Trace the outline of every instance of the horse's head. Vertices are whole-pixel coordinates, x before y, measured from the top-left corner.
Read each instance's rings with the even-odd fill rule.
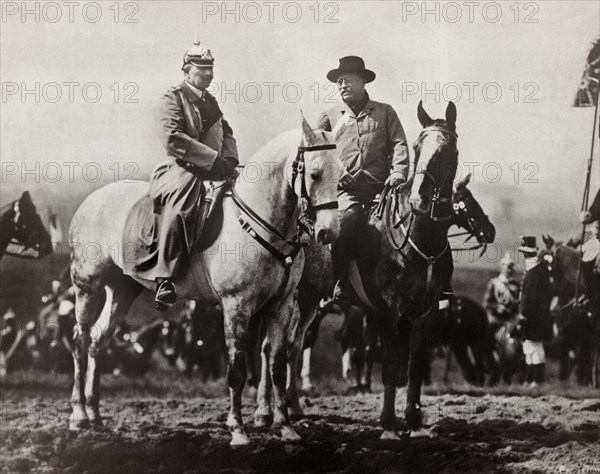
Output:
[[[479,244],[486,244],[493,243],[495,236],[495,228],[467,186],[471,177],[470,172],[466,177],[462,179],[456,184],[452,198],[453,215],[452,216],[452,223],[466,230],[473,236],[475,236]]]
[[[294,172],[293,185],[296,194],[306,200],[308,213],[315,219],[314,236],[319,243],[326,244],[330,243],[338,237],[340,228],[337,201],[337,186],[342,173],[343,167],[339,159],[339,152],[336,148],[335,141],[332,134],[319,130],[313,130],[302,115],[302,142],[299,148],[294,167],[296,171]]]
[[[421,101],[418,106],[418,116],[420,123],[424,127],[414,145],[415,155],[415,162],[414,179],[410,201],[413,211],[418,214],[428,214],[436,220],[443,220],[450,217],[451,208],[452,184],[455,176],[458,163],[458,153],[456,145],[457,135],[455,130],[456,114],[456,106],[450,101],[446,110],[446,118],[433,120],[425,111]]]
[[[14,219],[14,229],[13,238],[24,245],[28,248],[33,248],[39,251],[39,257],[46,255],[51,249],[51,239],[39,216],[28,192],[26,190],[22,195],[20,199],[15,202],[14,207],[15,216]]]

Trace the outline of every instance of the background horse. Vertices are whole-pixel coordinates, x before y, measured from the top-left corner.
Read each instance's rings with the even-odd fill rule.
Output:
[[[594,356],[594,347],[600,338],[598,322],[593,319],[591,309],[575,300],[576,289],[578,278],[578,270],[580,263],[580,251],[556,241],[548,235],[544,235],[543,240],[547,248],[554,254],[553,277],[553,287],[558,300],[557,305],[553,312],[558,332],[555,343],[558,347],[559,357],[559,380],[568,380],[573,368],[571,355],[575,356],[577,384],[588,385],[592,383],[592,363]],[[580,295],[588,293],[584,279],[580,279]]]
[[[31,199],[29,192],[25,191],[19,199],[8,204],[0,208],[0,227],[2,230],[0,237],[0,257],[4,255],[10,243],[12,243],[19,247],[19,251],[9,253],[14,256],[29,256],[24,252],[28,249],[32,249],[34,257],[41,258],[51,252],[51,239],[41,220]]]
[[[223,309],[228,350],[228,379],[231,406],[227,421],[233,444],[248,444],[241,413],[242,395],[246,377],[247,330],[250,318],[260,310],[267,332],[262,352],[275,389],[275,421],[281,426],[284,440],[300,439],[291,426],[285,400],[285,378],[286,351],[293,307],[293,293],[302,272],[303,257],[295,258],[301,247],[294,238],[298,231],[297,220],[300,214],[299,198],[304,197],[315,216],[314,233],[318,242],[327,243],[338,237],[339,229],[336,195],[342,169],[331,135],[321,131],[313,131],[303,118],[302,133],[294,131],[282,134],[259,150],[252,158],[261,171],[255,182],[239,181],[223,204],[224,219],[219,235],[208,250],[195,249],[189,257],[187,274],[175,281],[180,296],[212,303],[220,303]],[[73,413],[70,425],[72,429],[101,424],[99,408],[99,373],[96,360],[112,321],[122,320],[143,288],[154,289],[156,283],[123,275],[123,255],[114,251],[115,243],[121,242],[126,219],[132,206],[148,192],[148,184],[143,182],[129,184],[117,182],[97,190],[86,199],[74,215],[70,228],[70,241],[85,244],[71,247],[71,275],[76,288],[76,325],[74,349],[75,373],[72,400]],[[93,244],[97,258],[90,258],[84,250]],[[238,249],[235,255],[226,249]]]

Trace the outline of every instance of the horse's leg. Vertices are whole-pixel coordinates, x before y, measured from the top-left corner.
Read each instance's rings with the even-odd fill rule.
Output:
[[[369,392],[371,391],[371,385],[372,371],[375,357],[378,335],[377,327],[371,313],[367,313],[366,334],[365,363],[366,363],[365,378],[365,390]]]
[[[102,422],[99,408],[100,394],[99,396],[100,373],[98,362],[101,358],[106,345],[110,339],[111,334],[119,321],[125,317],[133,302],[144,288],[133,280],[122,275],[117,282],[105,287],[106,295],[106,300],[101,313],[93,327],[88,355],[85,387],[86,411],[92,425],[97,426],[102,426]]]
[[[278,304],[274,304],[266,318],[267,336],[270,343],[269,365],[273,387],[274,403],[274,425],[280,427],[283,441],[291,442],[300,440],[300,437],[291,426],[287,405],[286,396],[287,364],[287,349],[292,343],[296,330],[293,326],[294,300],[292,291]]]
[[[303,346],[302,361],[301,376],[302,382],[301,389],[308,392],[312,391],[313,385],[311,379],[311,357],[312,349],[315,345],[321,323],[326,313],[324,309],[319,307],[311,324],[309,325],[304,337]]]
[[[297,382],[297,377],[298,359],[304,344],[304,338],[309,325],[310,325],[316,312],[315,307],[311,308],[306,308],[306,303],[301,306],[299,299],[294,306],[294,320],[298,321],[296,333],[292,338],[291,343],[288,348],[288,352],[287,375],[288,375],[286,396],[290,417],[295,418],[301,418],[304,414],[299,402]],[[308,356],[310,358],[310,351]]]
[[[230,410],[227,421],[227,425],[232,435],[231,445],[246,445],[250,443],[244,428],[241,410],[242,406],[242,394],[246,379],[246,362],[249,320],[251,312],[249,308],[245,308],[233,298],[228,298],[223,301],[223,310],[225,321],[225,336],[228,348],[228,371],[227,378],[230,391]]]
[[[415,317],[410,319],[411,323],[410,336],[410,354],[408,370],[408,379],[407,402],[405,412],[406,421],[411,432],[411,437],[428,436],[428,432],[423,429],[422,422],[421,400],[420,399],[424,373],[426,369],[427,351],[427,345],[425,337],[422,318],[414,315],[409,315]]]
[[[451,348],[455,355],[457,361],[462,370],[464,378],[468,383],[472,384],[476,383],[475,369],[468,355],[468,347],[465,341],[461,338],[456,340]]]
[[[271,345],[267,334],[262,341],[260,354],[261,358],[261,372],[257,394],[257,408],[255,414],[255,426],[260,427],[270,426],[273,422],[273,413],[271,405],[272,397],[272,382],[269,367],[269,362],[271,347]]]
[[[398,329],[399,361],[399,372],[398,387],[405,387],[408,383],[408,368],[410,349],[410,323],[407,318],[401,318],[398,323]]]
[[[384,398],[383,405],[380,417],[380,422],[384,430],[380,439],[400,439],[396,429],[395,399],[400,367],[400,358],[398,324],[396,317],[391,313],[384,313],[382,312],[377,314],[377,320],[382,347],[382,379],[384,386]]]
[[[86,399],[85,392],[88,352],[91,342],[91,333],[92,327],[98,318],[100,310],[105,294],[103,283],[96,279],[86,283],[75,281],[76,289],[76,324],[74,328],[72,350],[74,365],[74,382],[71,399],[72,411],[69,426],[71,430],[85,429],[90,426],[88,415],[86,411]]]

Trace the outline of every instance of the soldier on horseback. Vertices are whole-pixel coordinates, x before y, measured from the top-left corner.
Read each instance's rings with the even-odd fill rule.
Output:
[[[390,105],[371,100],[365,89],[365,84],[372,82],[376,76],[374,72],[366,69],[362,58],[355,56],[347,56],[339,59],[339,67],[328,72],[327,79],[337,84],[343,103],[321,114],[319,121],[319,128],[328,131],[333,131],[340,154],[340,158],[345,168],[339,183],[338,198],[341,221],[340,237],[332,244],[332,258],[335,276],[338,280],[333,294],[334,302],[343,302],[349,299],[346,279],[349,263],[360,251],[361,242],[360,235],[364,236],[367,225],[367,211],[376,195],[381,192],[385,185],[396,186],[406,181],[409,173],[409,154],[404,131],[396,113]]]
[[[200,231],[197,214],[200,200],[204,190],[202,182],[208,179],[218,180],[233,176],[238,162],[238,151],[231,127],[224,118],[216,99],[206,90],[213,79],[214,58],[208,48],[196,43],[184,56],[182,69],[185,81],[167,92],[162,99],[159,119],[161,140],[167,152],[168,159],[158,164],[152,174],[149,193],[153,200],[158,230],[156,251],[149,257],[147,270],[135,272],[139,277],[157,281],[156,300],[157,309],[166,310],[176,302],[175,284],[170,280],[183,271],[181,263],[185,260]]]

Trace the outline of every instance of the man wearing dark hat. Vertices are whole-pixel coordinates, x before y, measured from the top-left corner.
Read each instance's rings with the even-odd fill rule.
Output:
[[[523,352],[525,356],[527,369],[526,382],[534,386],[545,382],[545,353],[543,343],[551,340],[553,336],[551,309],[554,292],[552,284],[552,273],[553,257],[550,251],[543,250],[538,252],[536,257],[532,256],[532,250],[536,248],[535,237],[524,237],[519,250],[531,261],[535,257],[536,263],[532,268],[526,268],[527,271],[523,279],[520,304],[521,322],[524,340],[523,345]]]
[[[234,175],[238,160],[237,146],[231,128],[225,119],[214,97],[206,90],[213,79],[214,58],[208,48],[196,43],[184,56],[183,65],[184,81],[178,86],[171,89],[162,97],[159,119],[161,140],[167,152],[168,159],[160,163],[153,172],[150,183],[150,195],[154,200],[159,225],[158,234],[158,263],[150,270],[139,276],[157,281],[156,303],[159,310],[165,310],[176,302],[175,286],[170,279],[178,275],[182,261],[186,259],[196,238],[197,211],[203,189],[202,181],[225,179]]]
[[[374,72],[366,69],[362,58],[355,56],[347,56],[339,59],[339,67],[328,72],[327,79],[337,84],[343,103],[333,107],[321,115],[319,121],[319,129],[333,132],[345,169],[340,181],[338,191],[338,199],[341,215],[340,236],[332,246],[332,259],[336,276],[339,280],[334,293],[334,301],[347,301],[346,284],[346,276],[349,263],[361,251],[359,235],[366,235],[363,231],[367,225],[367,210],[375,196],[382,191],[385,184],[396,186],[407,181],[409,170],[409,156],[405,133],[396,113],[390,105],[371,100],[365,89],[365,84],[372,82],[376,76]]]

